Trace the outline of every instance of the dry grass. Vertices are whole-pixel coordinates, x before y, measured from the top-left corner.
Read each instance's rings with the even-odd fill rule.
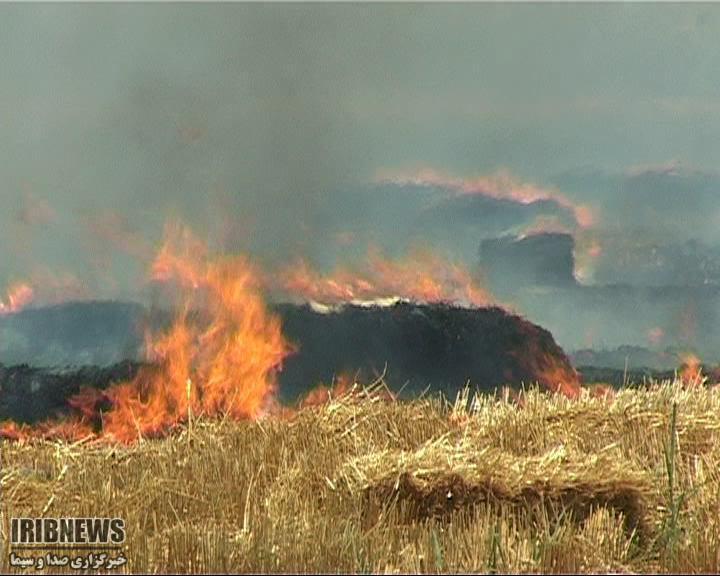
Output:
[[[720,391],[716,388],[683,389],[681,385],[665,383],[646,391],[626,390],[609,400],[585,396],[575,402],[530,391],[520,407],[497,398],[461,396],[453,406],[433,397],[406,403],[381,401],[372,394],[333,401],[322,407],[304,409],[291,419],[267,419],[255,422],[197,422],[166,439],[141,442],[133,447],[110,447],[96,443],[2,443],[2,546],[6,546],[10,516],[120,516],[126,518],[128,569],[134,572],[556,572],[720,572]],[[0,571],[9,571],[7,550],[1,550]]]

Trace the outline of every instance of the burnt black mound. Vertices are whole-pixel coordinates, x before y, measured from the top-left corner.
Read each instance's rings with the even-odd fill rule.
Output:
[[[506,384],[516,388],[535,383],[551,387],[548,374],[571,379],[576,376],[568,358],[547,330],[499,308],[465,308],[442,304],[399,303],[391,306],[347,306],[331,311],[319,311],[307,305],[277,304],[272,307],[282,320],[283,332],[298,351],[286,359],[278,376],[280,401],[293,404],[319,383],[330,385],[341,374],[353,376],[365,384],[384,374],[386,384],[402,397],[411,397],[425,391],[442,392],[451,398],[468,383],[475,389],[491,392]],[[83,302],[30,310],[0,318],[0,418],[32,423],[67,411],[67,400],[84,386],[102,388],[133,377],[141,366],[142,328],[151,325],[156,328],[169,323],[172,317],[168,312],[149,311],[140,306],[114,302]]]

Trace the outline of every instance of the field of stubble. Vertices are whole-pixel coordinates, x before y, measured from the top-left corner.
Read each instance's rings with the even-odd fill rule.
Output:
[[[386,401],[369,391],[284,417],[242,422],[197,420],[161,440],[144,440],[128,448],[92,441],[70,444],[47,442],[0,442],[2,503],[0,572],[9,572],[7,541],[10,516],[122,516],[127,522],[127,572],[424,572],[720,572],[720,388],[683,389],[680,384],[663,383],[646,390],[624,390],[611,399],[585,397],[575,401],[531,391],[518,404],[497,398],[461,396],[453,405],[432,397],[409,402]]]

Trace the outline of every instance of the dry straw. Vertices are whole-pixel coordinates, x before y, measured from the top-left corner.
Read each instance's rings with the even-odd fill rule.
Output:
[[[68,516],[119,515],[127,520],[127,569],[134,572],[535,572],[720,572],[720,395],[716,388],[697,387],[689,391],[677,382],[618,392],[613,398],[582,397],[573,401],[529,389],[516,402],[465,392],[454,404],[432,395],[410,402],[392,401],[379,384],[369,390],[358,387],[324,405],[258,421],[209,420],[192,415],[192,429],[183,426],[164,439],[147,439],[132,446],[113,446],[90,438],[74,444],[42,441],[2,442],[0,531],[5,538],[11,516]],[[10,571],[7,553],[0,554],[0,572]]]

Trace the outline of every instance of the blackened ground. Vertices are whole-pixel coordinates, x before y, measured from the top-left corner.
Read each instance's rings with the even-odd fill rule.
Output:
[[[78,393],[82,386],[105,388],[114,383],[130,380],[137,372],[141,364],[126,361],[107,367],[99,367],[89,366],[59,370],[36,368],[25,365],[7,367],[0,364],[0,421],[8,419],[20,422],[34,423],[64,413],[68,411],[67,399]]]

